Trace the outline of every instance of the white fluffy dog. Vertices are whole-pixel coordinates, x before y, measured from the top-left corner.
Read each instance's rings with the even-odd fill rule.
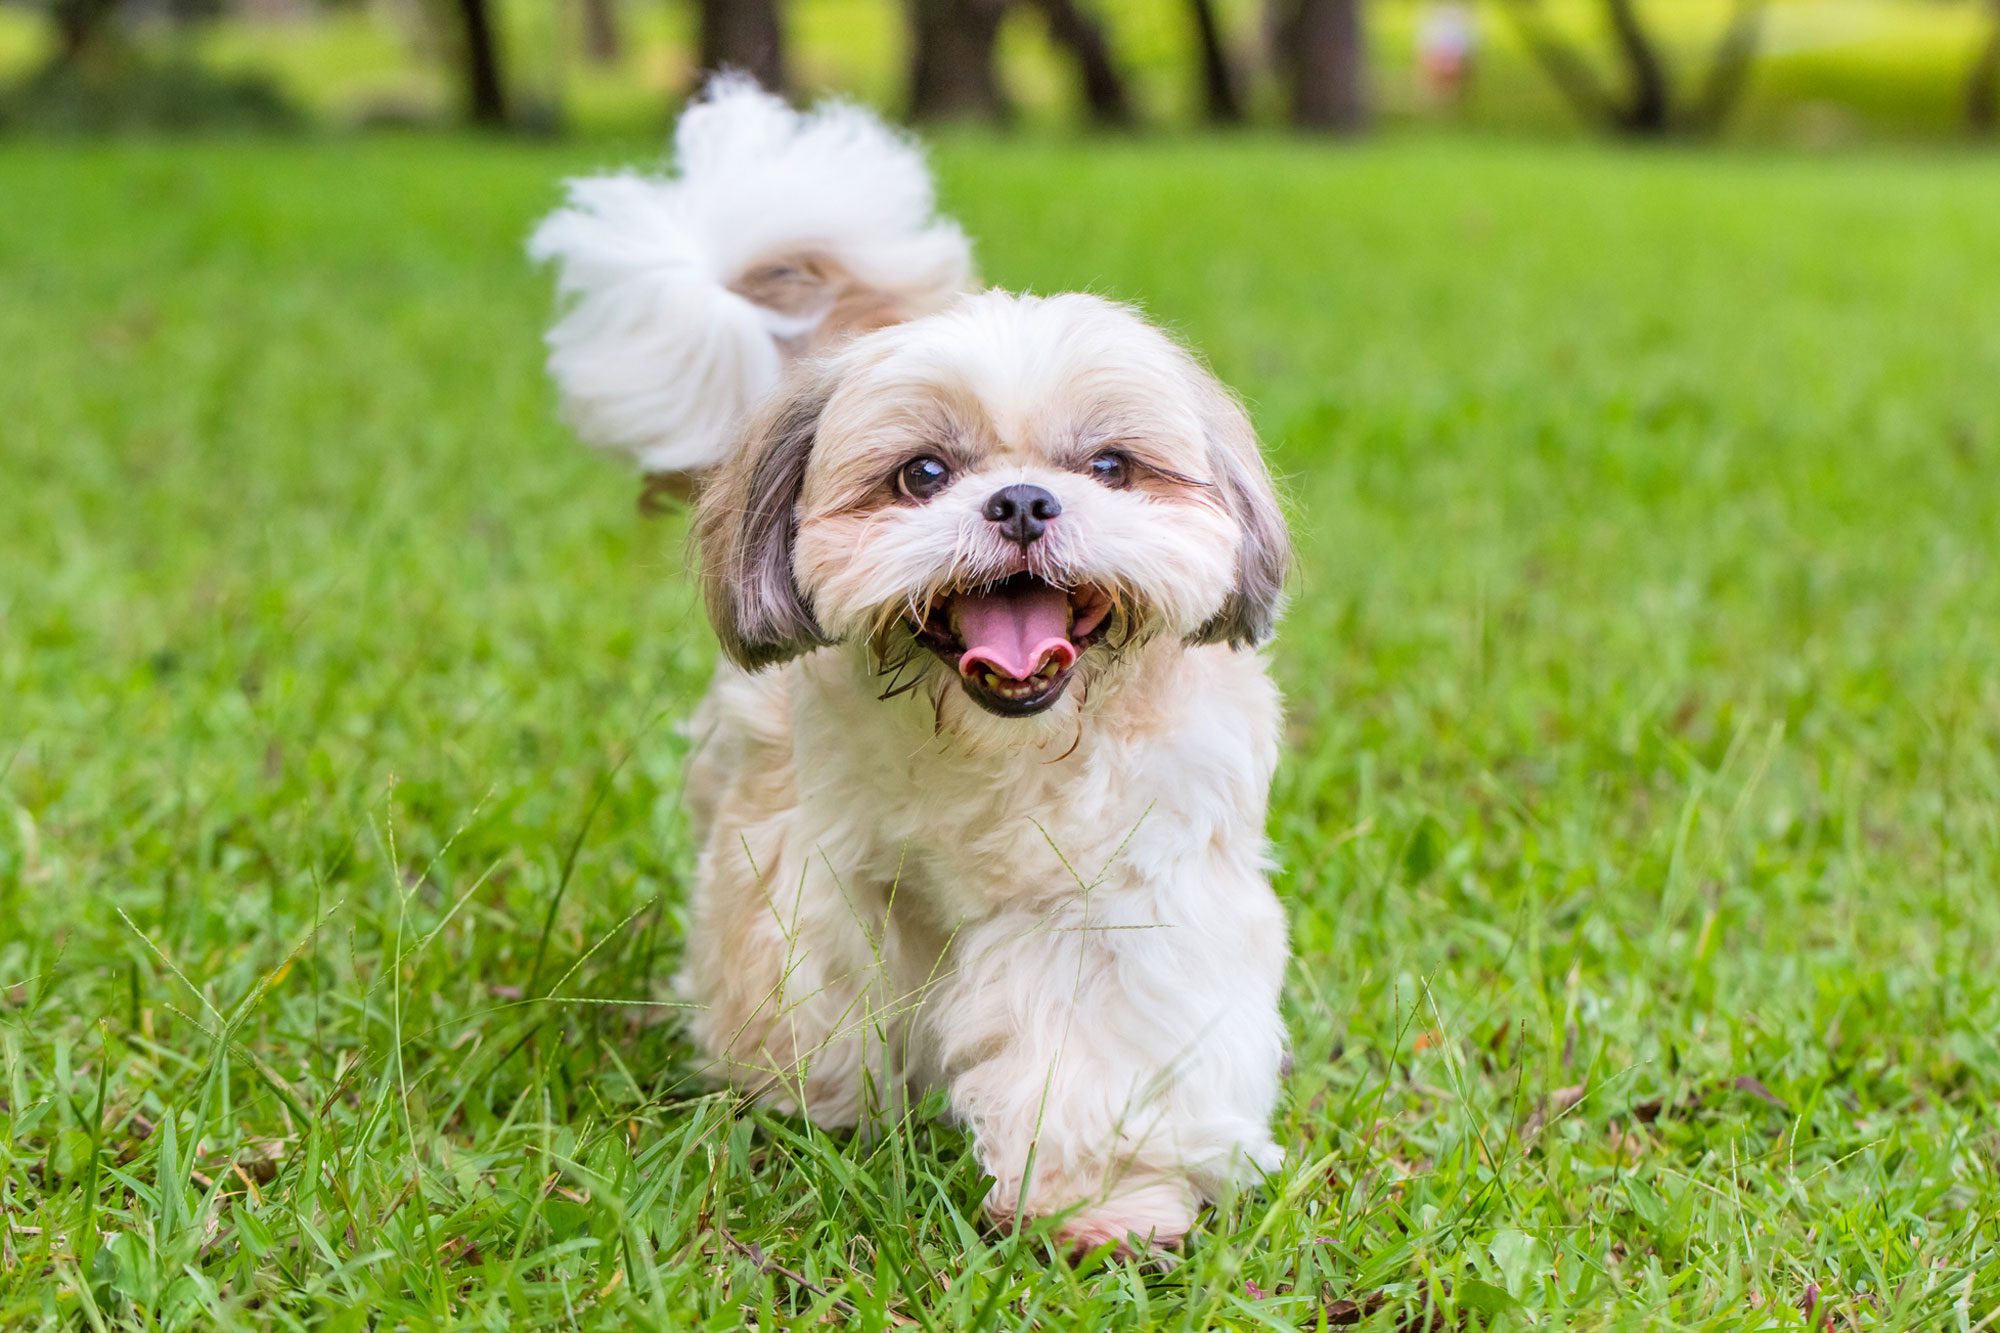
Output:
[[[1072,1244],[1179,1241],[1203,1202],[1278,1162],[1269,1127],[1286,1046],[1278,1005],[1287,929],[1267,880],[1266,797],[1278,749],[1280,702],[1255,647],[1271,633],[1289,555],[1282,517],[1246,414],[1196,360],[1129,309],[1085,294],[1036,297],[975,290],[963,235],[933,212],[932,186],[916,149],[858,108],[834,105],[803,116],[742,81],[719,81],[677,127],[678,177],[612,176],[580,181],[533,238],[532,253],[557,264],[567,307],[549,336],[549,366],[579,434],[693,484],[707,607],[727,658],[694,720],[686,799],[702,850],[679,989],[696,1008],[692,1036],[739,1088],[828,1127],[861,1124],[941,1087],[994,1182],[986,1206],[995,1217],[1052,1216]]]

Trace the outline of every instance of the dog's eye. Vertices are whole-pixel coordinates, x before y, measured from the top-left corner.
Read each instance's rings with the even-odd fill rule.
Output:
[[[897,486],[900,493],[911,499],[921,501],[930,499],[944,489],[951,479],[950,469],[942,460],[931,456],[921,456],[904,463],[897,475]]]
[[[1129,484],[1131,473],[1130,461],[1125,454],[1116,450],[1106,450],[1092,457],[1087,466],[1090,474],[1096,481],[1113,488],[1121,488]]]

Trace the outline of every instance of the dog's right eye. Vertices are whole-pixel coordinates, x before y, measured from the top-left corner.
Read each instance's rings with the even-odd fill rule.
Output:
[[[942,460],[931,456],[920,456],[905,463],[897,474],[897,487],[900,493],[909,499],[921,501],[934,497],[948,485],[951,479],[950,469]]]

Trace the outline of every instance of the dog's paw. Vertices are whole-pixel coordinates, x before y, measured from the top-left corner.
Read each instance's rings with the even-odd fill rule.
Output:
[[[1154,1178],[1146,1181],[1119,1184],[1108,1196],[1085,1204],[1064,1217],[1054,1232],[1059,1242],[1079,1255],[1112,1244],[1121,1255],[1141,1255],[1150,1250],[1178,1248],[1193,1223],[1200,1205],[1185,1182],[1167,1178]]]

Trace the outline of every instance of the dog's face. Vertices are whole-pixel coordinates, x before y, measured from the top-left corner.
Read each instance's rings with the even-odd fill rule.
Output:
[[[832,641],[865,641],[886,665],[926,652],[940,659],[975,703],[1002,717],[1039,714],[1128,644],[1160,635],[1245,646],[1265,639],[1275,618],[1288,556],[1284,525],[1251,429],[1239,406],[1187,353],[1125,308],[1081,294],[1042,299],[986,292],[938,314],[864,335],[793,373],[704,492],[697,521],[710,614],[726,652],[745,667],[771,664]]]

